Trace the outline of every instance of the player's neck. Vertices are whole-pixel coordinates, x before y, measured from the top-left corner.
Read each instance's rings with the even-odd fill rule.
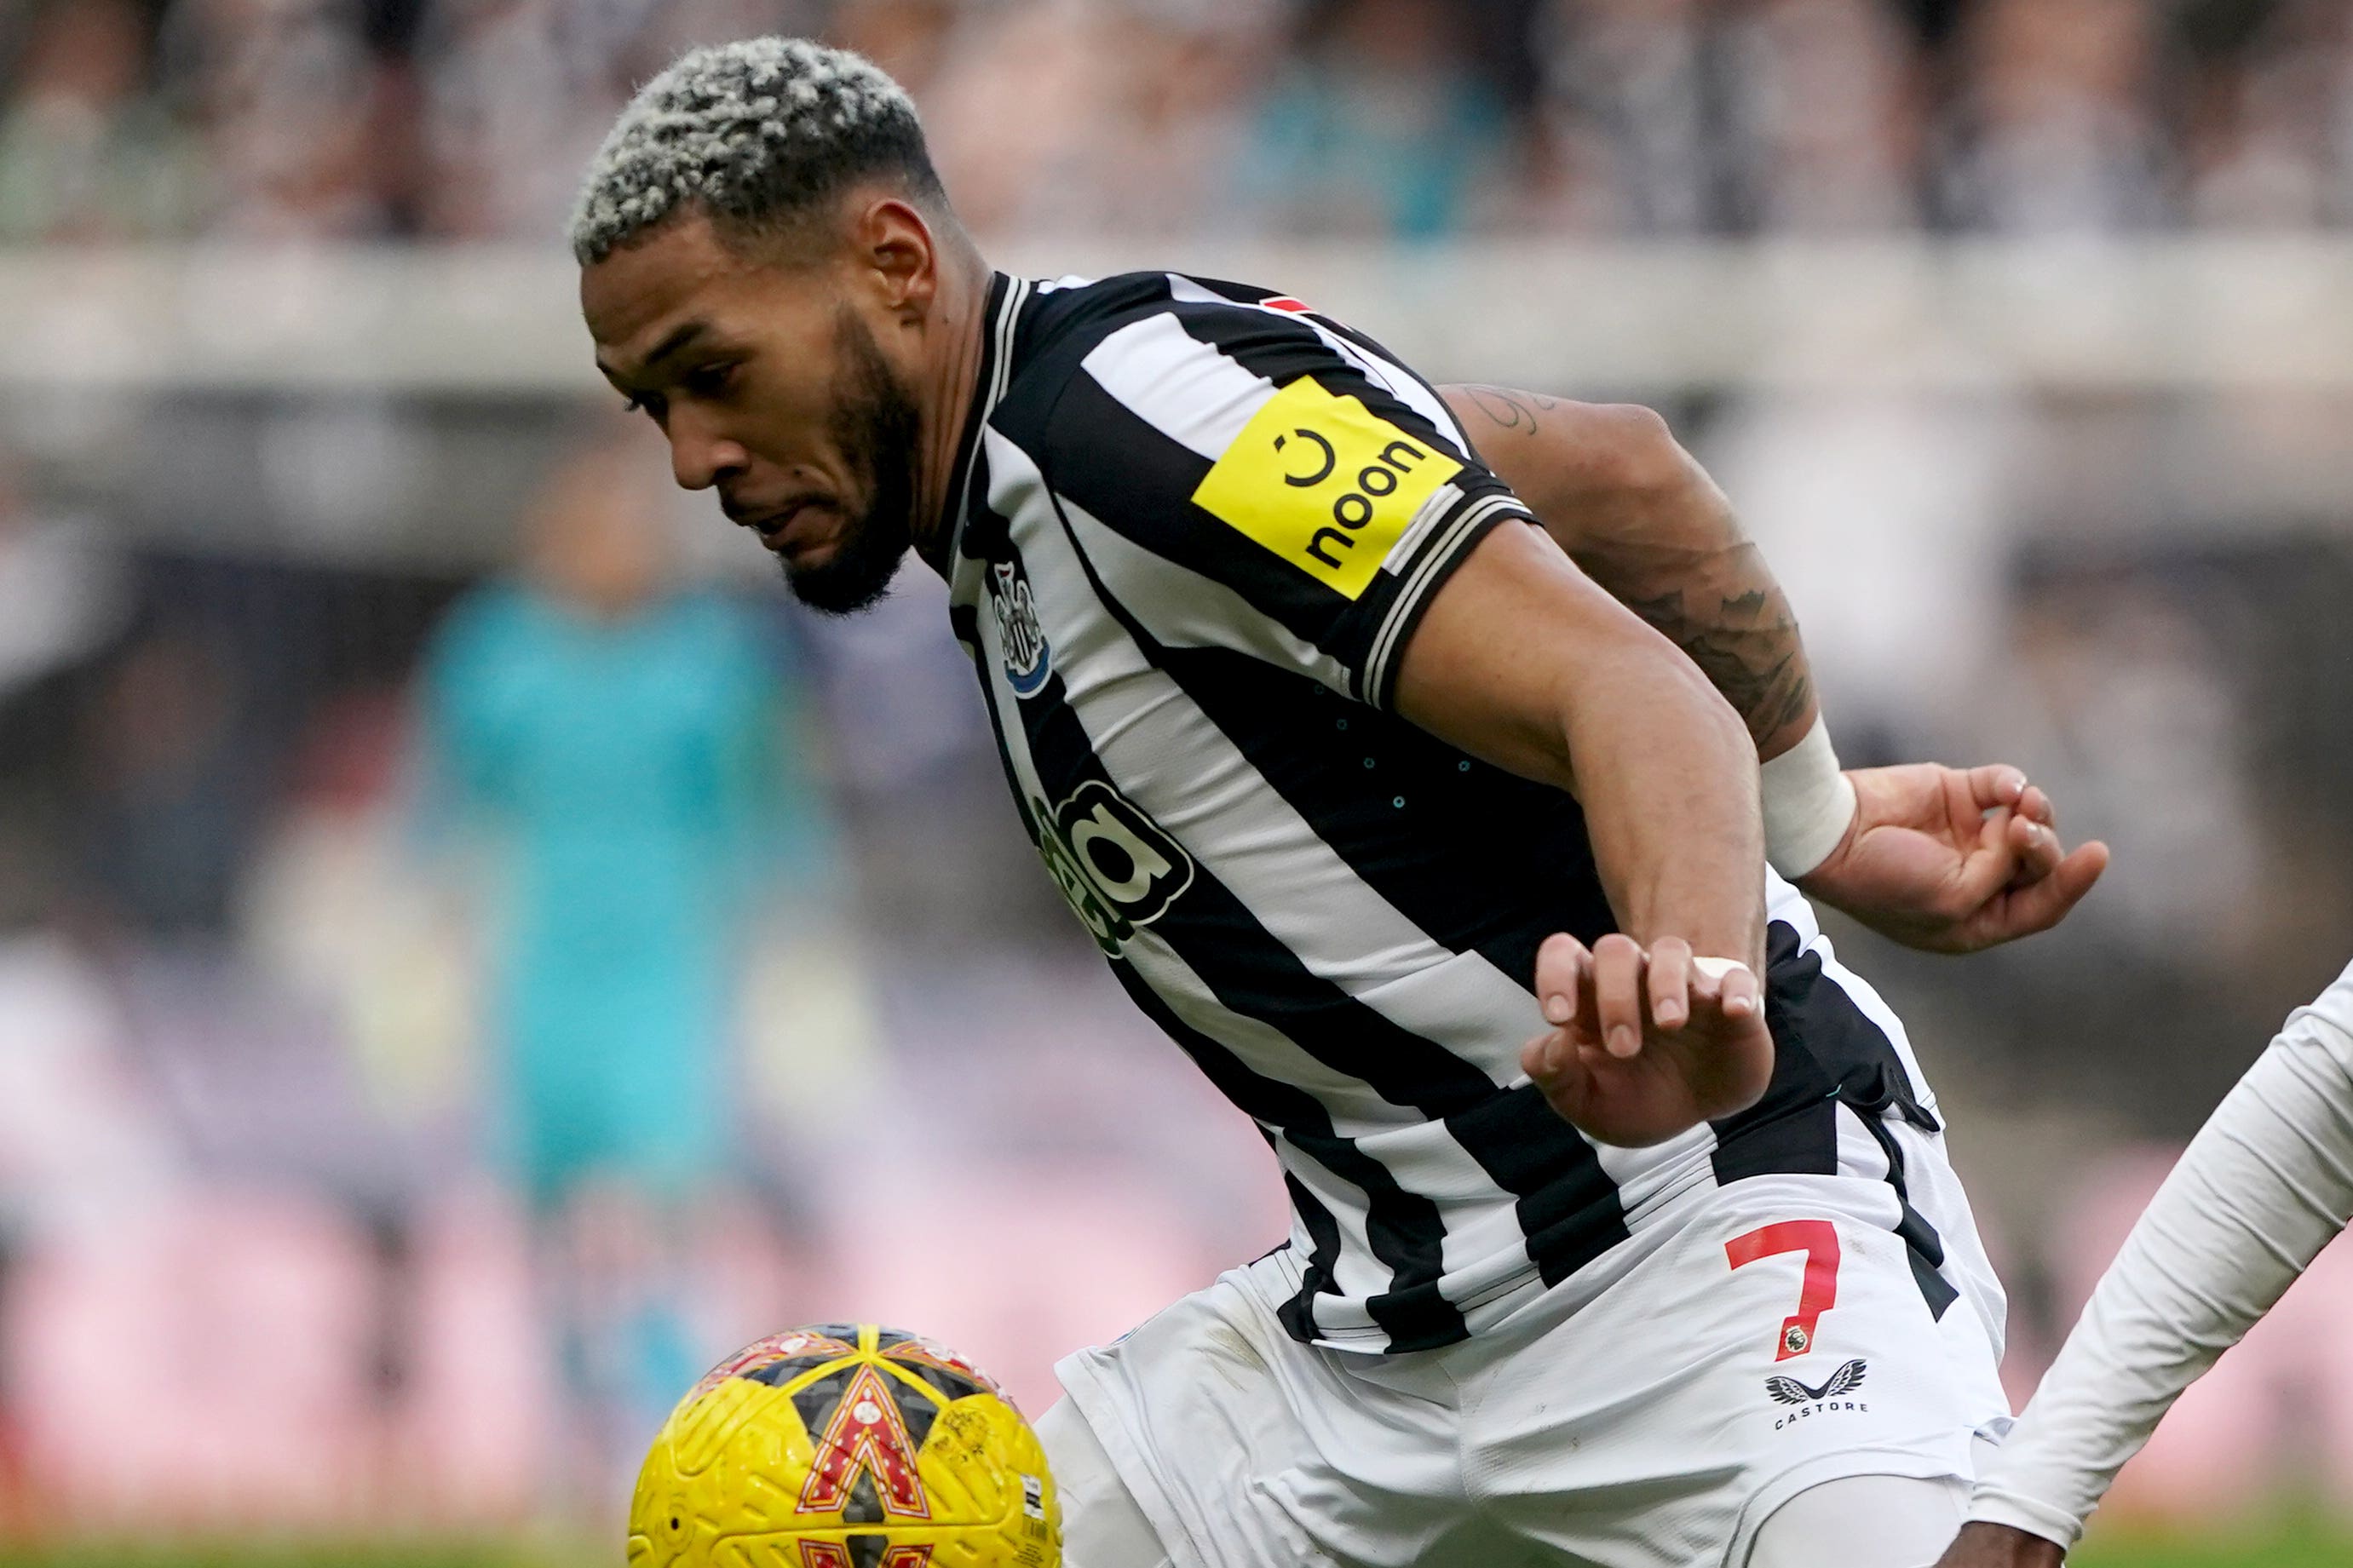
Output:
[[[942,342],[933,375],[920,392],[923,416],[914,544],[918,554],[935,570],[946,575],[948,547],[954,534],[957,456],[976,397],[987,323],[986,318],[993,273],[969,242],[955,247],[944,260],[940,296]]]

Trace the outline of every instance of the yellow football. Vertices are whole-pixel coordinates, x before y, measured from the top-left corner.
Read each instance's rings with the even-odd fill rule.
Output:
[[[825,1324],[762,1339],[712,1369],[674,1409],[654,1443],[635,1488],[627,1549],[631,1568],[1059,1568],[1060,1503],[1037,1436],[996,1384],[953,1351],[917,1336],[872,1325]]]

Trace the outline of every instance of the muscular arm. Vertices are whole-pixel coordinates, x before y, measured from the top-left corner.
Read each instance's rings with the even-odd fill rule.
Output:
[[[1600,875],[1621,928],[1639,942],[1671,933],[1691,939],[1697,950],[1756,963],[1761,956],[1761,840],[1755,764],[1733,715],[1692,668],[1525,524],[1502,527],[1482,542],[1435,598],[1403,656],[1397,701],[1402,715],[1450,742],[1507,769],[1577,793],[1585,808]]]
[[[1777,865],[1815,896],[1899,942],[1926,951],[1970,952],[2055,925],[2101,876],[2107,850],[2094,842],[2063,853],[2051,801],[2013,767],[1960,770],[1927,763],[1849,772],[1839,781],[1794,614],[1755,544],[1744,536],[1724,495],[1648,408],[1581,404],[1487,384],[1440,389],[1481,454],[1590,578],[1681,648],[1739,713],[1763,762],[1769,847]]]
[[[1451,743],[1516,773],[1574,791],[1582,801],[1598,870],[1623,935],[1651,953],[1654,980],[1662,950],[1739,960],[1762,973],[1763,847],[1755,753],[1735,714],[1688,660],[1588,579],[1537,529],[1509,522],[1487,534],[1434,596],[1402,655],[1395,703],[1401,715]],[[1773,1051],[1757,1008],[1717,1016],[1694,989],[1687,1023],[1680,994],[1672,1017],[1637,1003],[1628,979],[1620,997],[1599,996],[1604,1033],[1614,1020],[1629,1025],[1628,1050],[1552,1062],[1538,1078],[1564,1115],[1607,1142],[1644,1144],[1746,1107],[1765,1089]],[[1597,962],[1620,976],[1635,973],[1596,947]],[[1540,960],[1539,984],[1549,1005],[1555,993]],[[1640,1053],[1631,1051],[1633,1026],[1647,1031]]]
[[[1817,708],[1810,672],[1795,616],[1757,546],[1744,535],[1725,497],[1651,410],[1637,406],[1581,404],[1493,385],[1472,384],[1440,389],[1484,460],[1512,488],[1588,576],[1684,651],[1740,715],[1761,758],[1769,760],[1799,742],[1814,721]]]

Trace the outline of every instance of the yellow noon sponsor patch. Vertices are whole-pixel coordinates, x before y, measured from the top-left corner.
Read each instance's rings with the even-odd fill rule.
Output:
[[[1284,387],[1260,409],[1194,491],[1193,501],[1247,536],[1352,600],[1359,597],[1430,494],[1461,471],[1461,462],[1375,415],[1356,396],[1335,396],[1307,375]]]

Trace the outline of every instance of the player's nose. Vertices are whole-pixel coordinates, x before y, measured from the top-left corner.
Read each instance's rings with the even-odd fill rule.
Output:
[[[715,434],[700,430],[673,417],[670,436],[675,481],[687,490],[704,490],[729,475],[741,471],[749,463],[748,452],[740,445]]]

